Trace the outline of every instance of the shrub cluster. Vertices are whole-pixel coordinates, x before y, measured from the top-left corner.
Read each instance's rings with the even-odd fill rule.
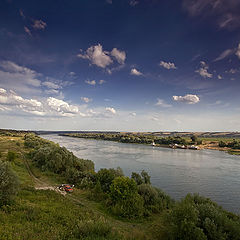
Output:
[[[50,171],[61,175],[65,177],[71,183],[75,184],[79,184],[83,183],[87,179],[91,179],[91,176],[94,171],[94,163],[91,161],[77,158],[72,152],[68,151],[65,147],[61,147],[57,144],[43,139],[37,136],[31,134],[25,136],[25,146],[32,148],[32,150],[29,154],[29,156],[38,168],[39,167],[42,171]]]
[[[219,143],[219,147],[228,147],[234,149],[240,149],[240,142],[234,139],[232,142],[227,143],[223,141],[220,141]]]
[[[11,202],[16,194],[18,190],[19,183],[18,178],[13,171],[10,166],[9,163],[0,161],[0,207]]]
[[[191,239],[200,240],[240,240],[240,218],[237,216],[224,210],[215,203],[209,199],[202,197],[197,194],[192,195],[188,194],[183,200],[175,205],[172,209],[166,216],[167,235],[166,239],[183,240],[193,240]]]

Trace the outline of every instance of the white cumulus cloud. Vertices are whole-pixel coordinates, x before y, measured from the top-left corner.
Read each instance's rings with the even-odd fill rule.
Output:
[[[117,48],[113,48],[111,52],[111,54],[114,58],[115,57],[119,64],[124,64],[126,57],[126,53],[123,51],[118,50]]]
[[[85,83],[86,83],[93,86],[96,85],[96,81],[94,80],[86,80]]]
[[[126,53],[123,51],[116,49],[118,48],[113,48],[111,52],[103,50],[103,48],[101,44],[97,44],[99,45],[92,46],[87,49],[84,53],[83,53],[82,49],[81,52],[77,56],[83,59],[87,59],[88,60],[93,64],[99,67],[104,68],[114,63],[114,59],[116,59],[117,62],[122,65],[124,64],[126,57]]]
[[[112,114],[116,114],[116,110],[112,107],[107,107],[105,108],[106,112],[108,112]]]
[[[103,51],[102,45],[99,44],[94,46],[89,47],[85,53],[83,54],[78,54],[77,56],[81,58],[90,60],[91,63],[96,65],[99,67],[104,68],[111,64],[113,62],[107,51]]]
[[[133,75],[139,76],[144,75],[142,73],[135,68],[131,69],[131,70],[130,74]]]
[[[203,61],[200,62],[201,66],[198,70],[195,71],[195,72],[200,74],[202,77],[207,78],[212,78],[212,74],[208,72],[208,68],[209,68],[207,64]]]
[[[190,104],[195,104],[199,102],[200,100],[200,98],[196,95],[190,94],[188,94],[184,96],[173,96],[173,100],[176,101],[185,103]]]
[[[170,69],[177,69],[177,68],[174,63],[161,61],[159,64],[161,66],[169,70]]]
[[[47,100],[47,103],[50,108],[55,111],[63,115],[74,114],[78,113],[79,111],[78,107],[73,105],[71,105],[64,101],[53,97],[49,97]]]

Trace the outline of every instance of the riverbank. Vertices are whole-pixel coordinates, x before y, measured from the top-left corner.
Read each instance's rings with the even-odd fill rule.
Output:
[[[234,149],[227,147],[220,147],[218,142],[222,141],[229,142],[233,140],[229,138],[219,138],[217,141],[216,137],[214,138],[198,138],[194,143],[190,137],[185,137],[183,138],[178,136],[176,137],[157,137],[154,135],[149,134],[147,135],[135,134],[123,133],[125,134],[117,133],[114,134],[110,133],[67,133],[58,135],[62,136],[80,138],[100,140],[111,141],[126,143],[150,145],[154,147],[159,147],[176,149],[201,150],[207,149],[214,150],[223,151],[233,155],[240,155],[240,149]],[[160,143],[158,142],[166,142],[164,143]]]

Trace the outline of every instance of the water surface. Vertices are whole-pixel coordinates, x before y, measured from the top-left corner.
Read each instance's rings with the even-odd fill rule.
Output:
[[[152,184],[162,189],[172,197],[176,199],[180,199],[188,193],[199,193],[204,196],[209,197],[228,210],[236,213],[240,213],[240,156],[229,155],[227,153],[214,150],[200,150],[198,151],[155,147],[137,144],[128,144],[109,141],[76,138],[53,135],[42,135],[42,137],[60,144],[62,146],[64,146],[78,157],[92,160],[95,164],[95,170],[97,171],[102,168],[115,168],[119,166],[123,169],[125,175],[130,176],[132,171],[139,172],[144,169],[150,174]]]

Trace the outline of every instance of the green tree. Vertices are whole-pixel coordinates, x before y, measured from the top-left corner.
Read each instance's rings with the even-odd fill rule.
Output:
[[[15,174],[10,167],[9,163],[0,161],[0,206],[4,205],[10,202],[16,194],[18,190],[19,183],[18,178]]]
[[[10,161],[10,162],[15,160],[17,155],[16,153],[12,151],[8,151],[7,156],[7,160]]]
[[[115,178],[121,176],[123,176],[123,173],[121,169],[119,168],[115,169],[112,168],[108,169],[101,169],[97,172],[96,177],[97,181],[99,181],[101,185],[103,192],[109,192],[110,190],[110,186]]]
[[[129,218],[133,218],[138,217],[143,215],[144,210],[143,206],[144,202],[142,198],[138,193],[137,190],[137,186],[136,182],[128,177],[121,176],[114,179],[112,184],[110,187],[110,197],[112,201],[112,211],[116,214],[125,217]]]
[[[143,179],[143,182],[146,184],[151,184],[150,177],[146,171],[144,170],[142,170],[141,175]]]
[[[138,184],[136,185],[140,185],[143,184],[143,180],[141,176],[139,176],[141,175],[135,172],[132,172],[131,178]]]
[[[197,142],[197,136],[195,135],[193,135],[192,134],[191,139],[193,143]]]

